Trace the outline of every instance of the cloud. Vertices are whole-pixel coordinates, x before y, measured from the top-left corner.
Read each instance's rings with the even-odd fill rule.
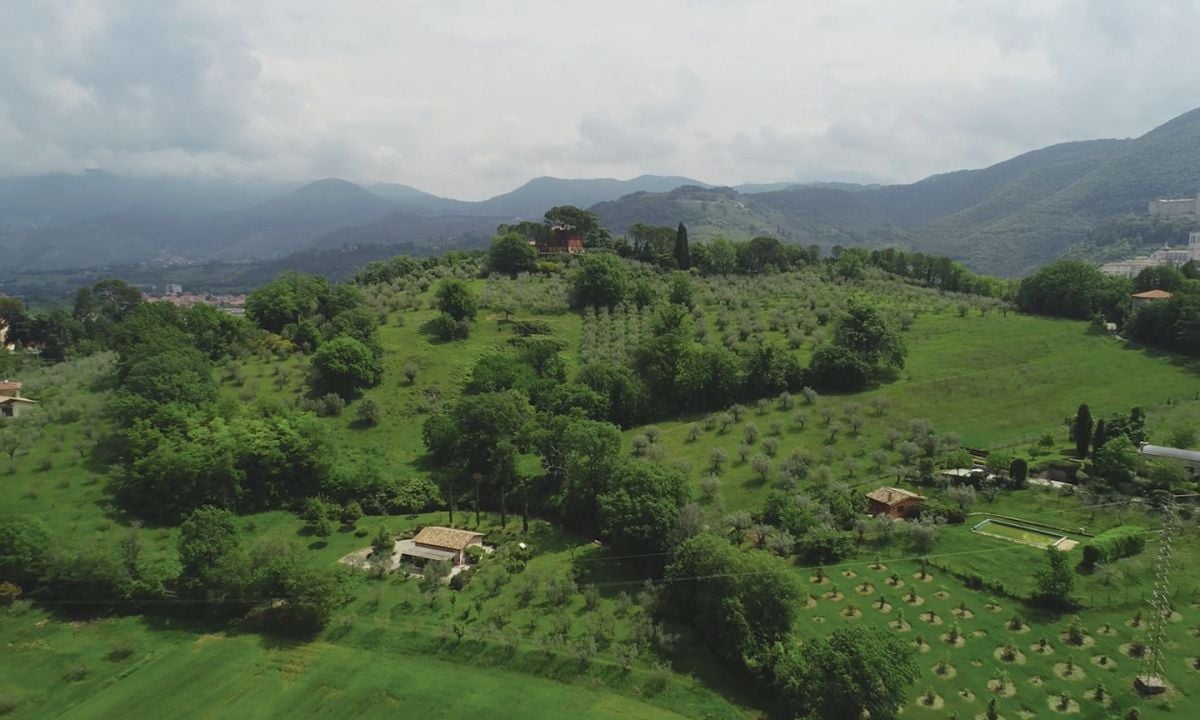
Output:
[[[914,180],[934,172],[988,164],[1030,149],[1066,140],[1139,134],[1194,105],[1200,72],[1189,53],[1200,7],[1182,0],[1152,3],[1033,0],[798,3],[677,0],[535,3],[378,0],[333,5],[312,0],[92,0],[58,3],[10,0],[0,5],[0,175],[96,167],[136,174],[221,174],[300,179],[330,176],[405,182],[441,194],[479,198],[509,189],[534,175],[631,176],[647,172],[676,173],[720,183],[833,177]]]

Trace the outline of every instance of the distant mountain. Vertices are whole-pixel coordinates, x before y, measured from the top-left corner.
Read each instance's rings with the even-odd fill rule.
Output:
[[[407,244],[435,249],[450,246],[460,247],[465,243],[483,248],[504,218],[495,218],[460,216],[427,217],[404,212],[393,212],[368,223],[341,228],[325,234],[312,241],[310,247],[316,250],[367,245],[386,245]]]
[[[101,172],[0,179],[0,246],[6,271],[55,270],[156,261],[159,265],[210,261],[257,262],[305,252],[309,262],[324,250],[411,244],[415,251],[483,244],[501,222],[538,218],[555,205],[590,206],[617,235],[636,222],[669,225],[684,222],[699,241],[720,234],[740,239],[766,233],[790,242],[821,245],[904,246],[961,259],[977,271],[1016,276],[1063,254],[1093,258],[1106,254],[1087,245],[1109,237],[1117,219],[1144,214],[1147,202],[1155,197],[1193,195],[1200,189],[1200,109],[1169,121],[1138,138],[1069,142],[1031,151],[988,167],[936,175],[912,184],[883,186],[848,183],[749,183],[732,188],[711,186],[686,177],[645,175],[630,180],[539,178],[482,202],[440,197],[407,185],[383,183],[366,187],[331,178],[302,186],[217,180],[126,178]]]
[[[672,226],[680,222],[687,225],[690,237],[702,241],[720,235],[732,238],[746,238],[758,235],[771,235],[791,243],[818,244],[827,248],[836,245],[896,244],[905,241],[903,232],[859,199],[857,193],[831,188],[801,186],[770,192],[743,194],[731,188],[705,188],[697,186],[687,186],[663,193],[635,193],[616,200],[597,204],[591,208],[614,234],[624,233],[634,222]]]
[[[979,269],[1005,274],[1021,274],[1062,255],[1086,240],[1091,228],[1125,214],[1145,215],[1148,200],[1165,196],[1194,196],[1200,188],[1200,110],[1188,112],[1136,139],[1100,142],[1061,162],[1036,167],[995,188],[976,203],[930,222],[912,233],[915,246],[956,257]]]
[[[78,174],[56,174],[0,178],[0,232],[35,229],[51,225],[64,225],[121,212],[132,206],[179,215],[195,215],[244,208],[295,188],[296,184],[236,181],[228,179],[152,178],[125,177],[97,171]]]
[[[249,258],[266,258],[305,249],[315,239],[339,228],[370,222],[394,210],[391,203],[355,184],[339,179],[325,179],[304,186],[282,197],[272,199],[245,210],[229,212],[209,218],[196,230],[194,241],[198,247],[208,248],[208,256],[220,259]]]

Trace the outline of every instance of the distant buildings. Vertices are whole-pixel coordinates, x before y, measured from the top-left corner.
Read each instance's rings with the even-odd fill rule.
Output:
[[[1193,198],[1164,198],[1154,199],[1149,202],[1148,212],[1151,217],[1166,218],[1173,218],[1195,216],[1200,216],[1200,192]]]
[[[237,316],[244,315],[245,295],[219,295],[192,293],[183,293],[181,285],[165,285],[166,294],[160,295],[147,294],[143,296],[147,302],[167,302],[180,307],[188,307],[199,304],[210,305],[228,314]],[[179,292],[172,292],[173,288]]]
[[[178,296],[183,294],[183,286],[179,284],[166,284],[164,291],[165,295],[170,296]]]
[[[1100,267],[1100,271],[1108,275],[1122,277],[1134,277],[1146,268],[1167,265],[1178,267],[1192,260],[1200,262],[1200,232],[1190,232],[1188,249],[1172,249],[1166,246],[1154,251],[1148,256],[1142,256],[1131,259],[1107,263]]]

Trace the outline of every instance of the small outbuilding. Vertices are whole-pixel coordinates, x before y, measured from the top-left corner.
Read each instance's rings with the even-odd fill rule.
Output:
[[[21,397],[22,383],[6,380],[0,381],[0,417],[19,417],[22,412],[37,403],[33,400]]]
[[[429,526],[424,528],[411,539],[398,542],[397,549],[401,562],[408,561],[420,566],[430,561],[447,561],[454,565],[466,565],[467,549],[472,546],[483,547],[484,533],[437,526]]]
[[[1200,471],[1200,451],[1153,445],[1144,443],[1139,446],[1140,455],[1149,459],[1165,459],[1178,462],[1187,469],[1188,473],[1194,478]]]
[[[893,518],[906,518],[917,513],[927,498],[916,493],[899,488],[885,486],[867,493],[869,504],[868,512],[872,515],[883,515]]]

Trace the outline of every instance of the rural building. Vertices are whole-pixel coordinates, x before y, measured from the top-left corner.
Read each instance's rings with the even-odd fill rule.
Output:
[[[1200,451],[1152,445],[1144,443],[1138,448],[1142,456],[1148,459],[1168,459],[1177,461],[1184,466],[1194,478],[1200,471]]]
[[[449,561],[453,566],[466,564],[467,548],[475,545],[482,548],[484,533],[437,526],[430,526],[424,528],[410,540],[399,541],[396,546],[402,562],[409,561],[421,566],[430,561]]]
[[[916,493],[899,488],[891,487],[881,487],[866,494],[870,504],[868,511],[871,515],[884,515],[894,518],[905,518],[916,513],[923,504],[926,498]]]
[[[540,255],[573,254],[580,254],[584,252],[583,239],[573,226],[567,225],[556,225],[551,227],[548,234],[543,238],[532,242]]]
[[[1151,290],[1131,295],[1134,310],[1138,308],[1156,301],[1169,299],[1173,296],[1170,292],[1157,289]]]
[[[0,417],[19,417],[24,410],[37,403],[33,400],[21,397],[22,384],[5,379],[0,382]]]

